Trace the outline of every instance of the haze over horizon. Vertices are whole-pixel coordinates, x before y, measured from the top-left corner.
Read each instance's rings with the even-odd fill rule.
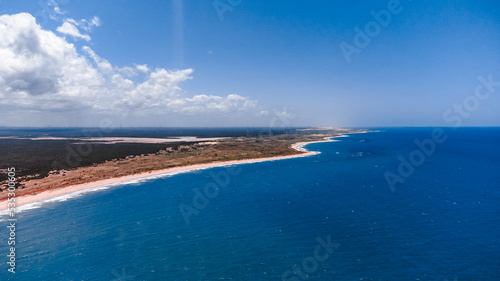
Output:
[[[468,126],[500,126],[500,4],[496,1],[446,1],[422,3],[410,0],[318,2],[292,1],[259,2],[253,1],[152,1],[148,2],[47,0],[43,1],[3,0],[0,7],[0,126],[39,127],[98,127],[104,125],[146,127],[308,127],[332,126],[343,127]]]

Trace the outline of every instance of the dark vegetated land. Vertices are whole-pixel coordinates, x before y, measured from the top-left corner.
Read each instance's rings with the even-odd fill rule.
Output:
[[[15,167],[17,172],[17,176],[35,175],[39,174],[41,178],[47,176],[50,171],[56,169],[71,169],[79,167],[102,163],[108,160],[117,159],[122,159],[131,155],[152,154],[169,147],[177,149],[179,145],[189,145],[193,143],[186,142],[159,144],[149,144],[127,143],[107,144],[87,142],[78,144],[74,144],[76,140],[40,140],[18,139],[0,139],[0,169],[6,169],[9,167]],[[0,181],[7,180],[7,173],[0,173]]]
[[[324,129],[276,128],[132,128],[121,128],[105,133],[98,128],[0,128],[0,182],[7,180],[7,168],[16,167],[17,176],[25,180],[35,178],[46,178],[52,170],[67,170],[99,164],[116,159],[128,159],[127,156],[155,154],[168,148],[174,153],[169,154],[171,160],[186,158],[186,163],[181,160],[177,164],[198,162],[204,159],[213,161],[220,160],[236,160],[249,158],[282,155],[287,155],[291,152],[289,146],[298,140],[305,141],[315,140],[319,137],[307,137],[316,134],[326,133]],[[193,136],[201,138],[218,137],[228,138],[213,146],[216,151],[197,150],[196,142],[175,142],[160,144],[132,143],[118,143],[108,144],[88,139],[90,137],[109,137],[166,138],[184,137]],[[35,140],[29,139],[40,137],[69,138],[67,139],[43,139]],[[179,149],[179,146],[191,146],[191,150]],[[339,132],[334,130],[325,130],[331,134]]]

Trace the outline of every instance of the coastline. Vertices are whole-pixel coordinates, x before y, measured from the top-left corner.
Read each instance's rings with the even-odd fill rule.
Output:
[[[202,164],[175,167],[166,169],[140,173],[126,176],[90,182],[54,189],[43,191],[37,194],[20,196],[15,198],[16,208],[29,204],[36,203],[42,203],[61,196],[84,191],[89,191],[107,187],[114,185],[126,184],[131,181],[171,175],[179,173],[184,173],[197,170],[228,166],[233,165],[255,163],[305,157],[316,155],[322,153],[318,151],[309,151],[303,147],[307,144],[337,141],[333,139],[346,136],[341,134],[340,136],[328,137],[321,141],[299,142],[291,145],[291,148],[303,153],[299,154],[273,157],[255,158],[242,160],[220,161]],[[4,212],[8,210],[7,200],[0,201],[0,212]]]

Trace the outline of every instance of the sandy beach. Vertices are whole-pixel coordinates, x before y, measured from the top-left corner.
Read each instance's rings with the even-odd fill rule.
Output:
[[[309,151],[304,148],[305,145],[313,143],[329,142],[336,141],[331,138],[327,138],[323,141],[303,142],[299,142],[292,145],[293,149],[303,152],[302,154],[272,157],[260,158],[232,161],[221,161],[203,164],[176,167],[131,175],[103,180],[96,181],[49,190],[44,191],[37,194],[16,197],[15,204],[16,208],[20,207],[27,204],[46,201],[57,197],[85,190],[123,183],[135,180],[159,176],[168,176],[166,175],[182,172],[188,172],[192,170],[206,169],[215,167],[219,167],[231,165],[281,160],[315,155],[321,153],[316,151]],[[0,202],[0,211],[4,211],[8,209],[7,200],[6,200]]]

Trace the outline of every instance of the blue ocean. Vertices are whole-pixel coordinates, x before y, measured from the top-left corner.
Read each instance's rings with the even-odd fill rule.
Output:
[[[333,142],[309,144],[305,148],[322,153],[308,157],[214,168],[113,186],[97,191],[68,196],[37,205],[18,213],[16,228],[16,274],[8,272],[8,222],[2,217],[0,234],[1,252],[0,280],[328,280],[350,281],[401,280],[475,281],[500,280],[500,128],[477,128],[439,129],[439,142],[434,140],[436,128],[380,128],[371,132],[338,138]]]

